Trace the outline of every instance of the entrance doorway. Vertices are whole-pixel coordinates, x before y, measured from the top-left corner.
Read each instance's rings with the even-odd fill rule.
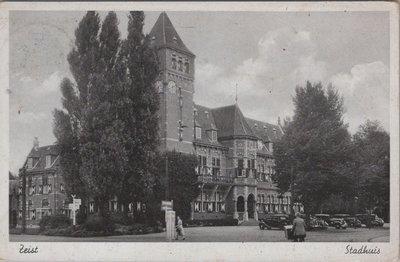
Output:
[[[255,204],[255,198],[253,194],[249,194],[248,196],[247,203],[248,214],[248,218],[254,218]]]

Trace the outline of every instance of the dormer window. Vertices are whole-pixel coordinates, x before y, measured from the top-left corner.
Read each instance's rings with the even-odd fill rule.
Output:
[[[217,131],[216,130],[212,130],[211,133],[211,137],[212,141],[217,141]]]
[[[201,137],[201,127],[196,126],[195,129],[195,139],[199,139],[200,141]]]
[[[50,168],[51,166],[51,155],[46,155],[46,163],[45,168]]]
[[[27,163],[27,167],[28,169],[32,169],[33,167],[33,158],[28,158]]]

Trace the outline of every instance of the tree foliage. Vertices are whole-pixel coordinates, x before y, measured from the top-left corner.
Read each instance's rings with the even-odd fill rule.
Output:
[[[195,168],[197,165],[197,160],[195,156],[176,152],[176,151],[163,153],[160,157],[158,163],[158,178],[155,193],[159,203],[163,200],[165,200],[165,194],[166,186],[169,186],[170,200],[173,200],[173,205],[177,215],[185,220],[190,218],[191,206],[191,202],[199,195],[199,189],[197,183],[197,177],[195,172]],[[166,173],[165,169],[166,167],[166,159],[168,159],[168,167],[169,181],[165,181]]]
[[[355,149],[354,152],[354,157],[357,169],[356,178],[356,191],[359,197],[360,211],[373,210],[386,218],[389,218],[390,194],[390,138],[388,133],[382,128],[378,122],[374,121],[367,121],[365,124],[360,126],[357,132],[353,137]]]
[[[284,136],[279,142],[275,143],[274,152],[277,174],[273,177],[279,188],[284,191],[291,189],[294,199],[302,202],[306,212],[317,211],[325,200],[332,194],[352,195],[353,178],[346,175],[351,147],[351,138],[342,119],[343,113],[343,100],[332,86],[325,89],[321,84],[312,84],[307,81],[306,87],[296,87],[296,94],[293,100],[295,107],[295,113],[292,121],[286,124]]]
[[[65,78],[61,84],[63,110],[54,110],[54,133],[61,148],[61,167],[69,193],[75,193],[82,197],[90,195],[97,203],[102,214],[108,201],[116,195],[125,205],[129,202],[138,201],[149,192],[154,175],[154,158],[157,152],[158,138],[157,112],[158,108],[158,96],[152,83],[158,71],[155,53],[151,50],[143,33],[144,12],[131,12],[129,16],[128,35],[127,40],[121,40],[118,28],[118,20],[115,12],[109,12],[100,26],[100,18],[96,12],[90,11],[81,20],[75,32],[76,39],[74,47],[67,58],[75,82]]]

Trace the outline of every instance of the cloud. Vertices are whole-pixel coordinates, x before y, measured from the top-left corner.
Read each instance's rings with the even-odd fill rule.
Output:
[[[345,120],[349,123],[350,129],[353,133],[357,129],[359,125],[365,123],[367,119],[372,120],[378,120],[386,130],[389,130],[389,117],[390,107],[389,96],[390,98],[389,69],[382,61],[375,61],[375,62],[363,64],[358,64],[352,67],[349,73],[341,73],[334,76],[331,78],[332,83],[344,97],[345,107],[346,107]]]
[[[389,71],[383,62],[379,61],[363,64],[354,65],[350,71],[334,75],[329,75],[329,63],[318,59],[318,45],[310,32],[303,30],[297,30],[292,27],[285,27],[269,32],[258,41],[257,56],[245,59],[231,70],[224,69],[217,65],[200,61],[197,65],[195,102],[210,107],[217,107],[235,103],[235,86],[238,85],[239,105],[246,116],[272,123],[276,123],[278,117],[292,116],[294,108],[292,98],[295,93],[295,87],[304,85],[308,80],[314,83],[321,82],[325,86],[331,83],[338,88],[339,92],[344,96],[346,111],[344,118],[349,124],[351,132],[355,132],[358,126],[368,119],[380,121],[385,129],[389,131]]]
[[[269,32],[258,41],[257,56],[248,58],[243,61],[232,70],[225,70],[214,64],[201,62],[197,65],[196,78],[196,92],[195,99],[197,103],[207,106],[216,107],[234,103],[235,99],[235,86],[238,85],[239,104],[246,116],[255,118],[272,123],[276,123],[278,116],[285,117],[289,112],[293,112],[292,96],[297,85],[302,85],[308,80],[315,82],[325,81],[327,77],[327,62],[316,60],[317,48],[310,32],[289,27],[285,27]]]

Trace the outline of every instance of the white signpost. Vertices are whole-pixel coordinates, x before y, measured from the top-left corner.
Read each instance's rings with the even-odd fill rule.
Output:
[[[73,210],[72,211],[73,224],[75,227],[76,223],[76,210],[79,210],[79,208],[81,204],[81,199],[75,199],[76,195],[71,195],[73,199],[73,203],[69,204],[69,209]]]
[[[173,211],[173,201],[162,201],[161,204],[161,210],[166,212],[165,213],[166,231],[166,238],[168,241],[172,241],[172,240],[175,236],[175,211]]]

